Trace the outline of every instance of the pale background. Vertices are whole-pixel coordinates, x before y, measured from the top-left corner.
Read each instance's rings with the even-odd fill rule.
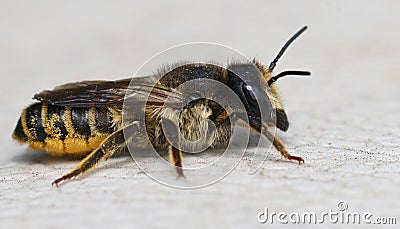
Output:
[[[0,1],[0,74],[1,78],[0,189],[0,228],[64,227],[143,227],[214,226],[223,227],[262,226],[257,221],[257,213],[267,207],[272,211],[296,212],[337,210],[336,205],[339,200],[347,201],[350,211],[370,212],[375,216],[396,216],[399,224],[400,206],[398,199],[400,187],[399,139],[400,59],[400,3],[393,1],[316,1],[307,1],[197,1],[190,4],[185,1],[137,1],[22,1]],[[279,134],[291,152],[304,158],[307,162],[301,166],[281,160],[277,153],[273,153],[260,171],[252,176],[247,174],[248,160],[244,160],[233,173],[217,184],[198,190],[183,191],[166,187],[152,181],[141,172],[129,156],[119,156],[104,163],[96,170],[57,189],[49,184],[56,178],[75,166],[77,161],[51,158],[40,152],[32,152],[12,141],[10,137],[22,109],[32,102],[31,98],[34,93],[63,83],[91,79],[115,79],[130,76],[150,57],[171,46],[194,41],[205,41],[223,44],[267,62],[271,60],[288,37],[305,24],[310,29],[294,43],[278,64],[277,71],[288,69],[308,69],[313,72],[310,79],[289,78],[278,81],[291,124],[288,132]],[[183,158],[188,165],[197,163],[190,155]]]

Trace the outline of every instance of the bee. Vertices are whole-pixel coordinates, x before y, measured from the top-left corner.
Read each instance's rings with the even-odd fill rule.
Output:
[[[50,155],[83,157],[82,161],[70,172],[54,181],[55,185],[85,173],[123,148],[130,142],[139,147],[144,147],[143,132],[150,142],[156,149],[167,149],[171,163],[175,166],[178,176],[184,176],[182,165],[182,150],[170,141],[180,144],[179,137],[167,139],[163,130],[162,121],[179,131],[182,136],[189,140],[189,145],[207,132],[208,125],[201,125],[205,119],[215,122],[211,147],[227,145],[231,136],[231,126],[247,118],[249,127],[271,142],[278,152],[286,159],[304,163],[302,157],[291,155],[286,149],[282,141],[269,130],[272,124],[282,131],[287,131],[289,123],[275,83],[279,78],[289,75],[311,75],[308,71],[289,70],[273,75],[273,71],[279,59],[292,42],[306,30],[305,25],[288,40],[268,67],[255,59],[242,63],[230,63],[226,68],[206,63],[187,63],[167,70],[162,73],[149,76],[110,81],[86,81],[58,86],[51,90],[46,90],[34,95],[37,102],[23,110],[12,136],[20,143],[28,143],[30,148],[36,150],[43,150]],[[233,91],[244,105],[244,109],[235,111],[232,120],[228,111],[219,104],[207,98],[199,98],[193,90],[178,89],[179,85],[194,79],[212,79],[224,84]],[[262,119],[259,105],[257,100],[264,100],[275,114],[276,123],[271,124],[272,118]],[[126,100],[139,107],[128,114],[128,120],[123,117]],[[137,118],[144,115],[145,120]]]

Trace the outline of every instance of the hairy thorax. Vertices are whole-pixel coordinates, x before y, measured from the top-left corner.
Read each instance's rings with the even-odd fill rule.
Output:
[[[230,136],[230,123],[229,119],[222,119],[218,116],[225,115],[220,109],[222,108],[205,99],[200,99],[190,103],[181,110],[168,108],[154,110],[156,109],[150,109],[147,117],[148,119],[146,122],[147,132],[153,145],[159,148],[165,148],[168,144],[168,142],[174,142],[174,132],[179,132],[179,143],[182,149],[192,150],[205,149],[209,147],[213,147],[226,144],[229,140]],[[174,128],[169,128],[168,122],[172,124]],[[214,114],[221,114],[219,115],[213,115]]]

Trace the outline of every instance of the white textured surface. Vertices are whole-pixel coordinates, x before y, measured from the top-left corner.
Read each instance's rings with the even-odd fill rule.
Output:
[[[351,211],[370,212],[376,216],[399,216],[400,130],[399,107],[400,91],[399,63],[400,18],[398,11],[400,4],[394,1],[301,1],[257,2],[234,4],[230,1],[217,3],[202,1],[192,4],[177,1],[165,3],[140,3],[97,1],[65,2],[43,1],[2,1],[0,12],[1,113],[0,154],[0,228],[53,227],[89,227],[211,226],[228,227],[257,226],[257,213],[267,207],[272,211],[299,212],[336,210],[336,202],[346,200]],[[290,78],[278,81],[291,123],[289,131],[280,135],[291,152],[304,158],[307,162],[301,166],[281,160],[277,153],[273,153],[260,171],[252,176],[247,174],[247,159],[243,161],[233,173],[217,184],[198,190],[183,191],[165,187],[154,182],[141,173],[130,157],[121,155],[105,162],[94,171],[57,189],[49,184],[56,178],[75,166],[77,162],[49,157],[40,152],[31,152],[13,142],[10,136],[22,108],[32,102],[28,99],[35,93],[63,83],[89,79],[116,79],[131,75],[152,55],[171,46],[192,41],[209,41],[223,44],[266,61],[271,60],[284,41],[303,24],[309,25],[309,29],[288,51],[278,64],[277,71],[291,68],[310,69],[314,75],[309,79]],[[197,163],[194,157],[187,156],[183,159],[188,165]]]

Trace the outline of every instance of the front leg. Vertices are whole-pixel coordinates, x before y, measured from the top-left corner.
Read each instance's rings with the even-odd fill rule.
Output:
[[[261,135],[268,139],[269,141],[273,143],[274,147],[278,150],[283,157],[289,160],[294,160],[298,162],[300,165],[300,163],[304,163],[304,160],[300,157],[291,155],[286,149],[282,141],[275,135],[271,133],[268,129],[267,125],[263,125],[261,129]]]
[[[272,143],[273,145],[280,153],[285,159],[297,161],[300,165],[300,163],[304,163],[304,160],[300,157],[291,155],[286,149],[283,143],[277,136],[273,134],[268,130],[268,126],[272,125],[272,123],[266,123],[262,124],[260,119],[256,117],[251,116],[251,115],[240,113],[235,113],[233,117],[237,120],[243,120],[246,125],[250,126],[252,129]],[[245,120],[246,115],[248,115],[248,124]]]

